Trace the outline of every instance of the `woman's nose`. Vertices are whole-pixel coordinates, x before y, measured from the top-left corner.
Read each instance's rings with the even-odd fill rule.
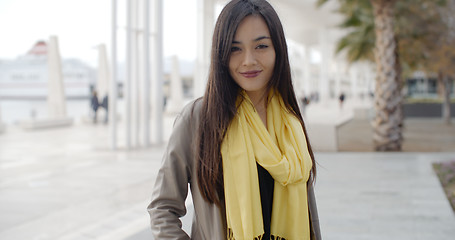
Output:
[[[243,64],[244,66],[255,65],[257,63],[256,58],[256,57],[252,51],[247,51],[249,50],[245,51],[243,58]]]

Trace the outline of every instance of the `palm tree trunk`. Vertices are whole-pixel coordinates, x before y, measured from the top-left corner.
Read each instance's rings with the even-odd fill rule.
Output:
[[[376,151],[400,151],[402,142],[402,117],[401,104],[402,100],[400,86],[399,66],[396,52],[397,48],[397,44],[394,32],[394,22],[393,9],[395,0],[371,0],[374,10],[376,41],[375,57],[377,68],[377,75],[375,93],[375,105],[376,115],[373,123],[374,133],[373,138]]]

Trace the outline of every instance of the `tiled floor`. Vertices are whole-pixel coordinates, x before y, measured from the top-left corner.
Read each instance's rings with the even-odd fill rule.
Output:
[[[65,239],[122,239],[135,240],[150,239],[151,235],[148,229],[148,215],[146,211],[154,181],[165,146],[155,146],[149,149],[127,151],[123,150],[109,151],[107,142],[108,128],[103,125],[89,125],[77,124],[73,127],[26,132],[10,127],[0,138],[0,240]],[[455,216],[431,167],[431,162],[455,160],[455,153],[317,153],[316,157],[319,164],[316,189],[322,233],[325,240],[380,239],[412,240],[416,239],[451,240],[455,235]],[[188,227],[190,220],[185,219],[184,224]]]

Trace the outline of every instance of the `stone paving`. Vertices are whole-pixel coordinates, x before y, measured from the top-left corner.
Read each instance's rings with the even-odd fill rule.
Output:
[[[165,146],[154,146],[148,149],[139,149],[128,151],[122,149],[114,151],[108,149],[108,131],[107,126],[76,123],[73,127],[26,132],[11,126],[0,137],[0,240],[65,239],[116,239],[139,240],[151,239],[146,208],[149,202],[152,188]],[[455,216],[432,169],[432,162],[455,160],[455,152],[421,153],[328,153],[316,152],[316,158],[319,164],[316,189],[322,233],[325,240],[364,239],[410,239],[452,240],[455,235]],[[169,134],[172,118],[168,116],[165,135]],[[185,229],[189,229],[190,217],[183,219]]]
[[[455,160],[455,153],[341,153],[327,154],[317,154],[319,165],[319,173],[316,185],[316,191],[320,214],[321,228],[325,239],[346,240],[359,239],[394,239],[398,240],[409,239],[442,239],[454,239],[455,233],[455,216],[432,169],[431,163],[437,161]]]
[[[402,152],[455,152],[455,117],[452,121],[452,125],[446,125],[441,118],[409,118],[404,120],[404,126],[403,133],[404,141],[402,147]],[[338,129],[338,144],[340,151],[357,152],[368,152],[373,151],[374,147],[373,142],[373,129],[369,120],[367,119],[353,119]],[[362,129],[362,131],[358,131],[358,129]]]

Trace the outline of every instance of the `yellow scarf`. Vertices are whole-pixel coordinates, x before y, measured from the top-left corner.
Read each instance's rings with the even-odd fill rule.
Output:
[[[284,238],[288,240],[301,239],[310,239],[308,204],[307,197],[307,184],[312,164],[302,126],[297,118],[286,110],[284,103],[278,92],[271,91],[267,108],[267,129],[261,120],[252,103],[245,92],[238,98],[241,102],[236,115],[229,126],[221,147],[223,163],[224,184],[228,235],[228,239],[244,240],[251,239],[261,239],[264,233],[259,184],[256,162],[266,169],[274,179],[275,183],[274,188],[271,227],[271,235],[278,239]]]

